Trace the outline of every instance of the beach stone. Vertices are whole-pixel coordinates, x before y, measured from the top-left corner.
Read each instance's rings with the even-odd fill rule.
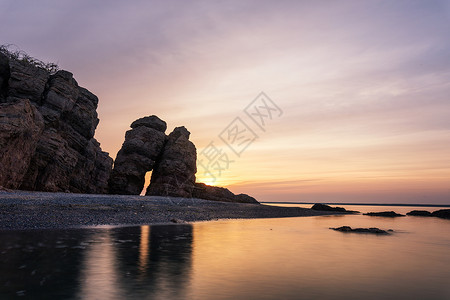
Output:
[[[190,132],[184,127],[177,127],[170,133],[168,137],[160,158],[155,165],[153,170],[150,184],[146,191],[146,195],[168,196],[179,197],[192,197],[192,193],[194,188],[196,168],[196,158],[197,158],[195,145],[189,140]]]
[[[241,203],[246,203],[259,204],[259,202],[254,198],[248,195],[244,194],[240,194],[236,195],[226,188],[207,185],[203,183],[196,183],[193,192],[192,197],[197,198],[216,201],[232,202]]]
[[[7,65],[3,53],[0,57],[0,102],[13,104],[9,109],[16,108],[15,118],[6,116],[7,107],[2,107],[1,112],[3,119],[2,126],[21,127],[15,131],[2,131],[0,138],[0,144],[9,146],[0,151],[8,151],[2,158],[4,165],[13,164],[17,165],[17,172],[8,167],[0,168],[0,178],[8,178],[8,183],[0,182],[5,187],[37,191],[99,193],[105,193],[108,188],[108,180],[112,165],[112,160],[107,153],[102,151],[100,145],[94,138],[95,130],[99,121],[97,113],[98,98],[86,89],[79,87],[71,72],[61,70],[52,75],[47,70],[19,60],[7,57]],[[17,142],[17,136],[26,136],[21,143]]]
[[[145,182],[145,173],[152,171],[156,161],[161,154],[167,138],[165,134],[166,126],[165,122],[155,116],[149,116],[134,121],[131,125],[132,129],[126,132],[125,140],[116,157],[109,181],[109,192],[113,194],[139,195],[143,190]]]

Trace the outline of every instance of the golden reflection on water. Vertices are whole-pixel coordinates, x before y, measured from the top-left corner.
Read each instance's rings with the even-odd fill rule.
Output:
[[[83,262],[82,266],[80,294],[80,299],[113,299],[118,296],[117,285],[120,276],[115,268],[116,259],[117,259],[111,235],[111,229],[106,229],[92,235],[89,241],[82,244],[87,246],[86,247],[84,264]]]
[[[139,257],[139,269],[141,273],[141,275],[145,274],[146,271],[148,267],[149,249],[149,248],[150,226],[146,225],[140,227],[141,234],[140,235]]]
[[[450,296],[450,286],[444,289],[446,279],[450,278],[450,226],[449,221],[435,218],[404,217],[400,218],[381,218],[358,215],[354,216],[334,216],[299,218],[222,221],[194,224],[194,238],[195,244],[193,270],[194,276],[191,281],[191,293],[202,299],[214,294],[213,299],[243,299],[255,297],[273,299],[278,295],[285,299],[312,298],[375,299],[380,298],[404,298],[415,299],[432,295],[444,298]],[[347,234],[330,230],[329,227],[338,227],[345,225],[356,227],[379,227],[383,229],[395,229],[395,234],[388,236],[380,236],[364,234]]]
[[[20,233],[0,232],[0,264],[0,298],[5,295],[16,295],[17,291],[39,298],[101,299],[338,299],[450,299],[450,221],[436,218],[411,217],[391,218],[371,217],[360,215],[297,218],[230,220],[174,225],[86,229],[67,231],[56,231],[42,235],[33,231]],[[356,227],[378,227],[382,229],[394,229],[394,235],[384,236],[335,232],[329,228],[345,225]],[[380,207],[370,208],[366,210],[388,210]]]

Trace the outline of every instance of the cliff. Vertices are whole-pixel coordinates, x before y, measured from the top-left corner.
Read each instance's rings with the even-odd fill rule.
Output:
[[[17,58],[1,50],[0,58],[0,185],[7,188],[37,191],[95,193],[106,193],[108,180],[113,161],[106,152],[101,151],[100,145],[94,138],[94,133],[99,121],[97,113],[98,98],[87,90],[79,86],[71,73],[66,71],[58,71],[54,73],[28,60]]]

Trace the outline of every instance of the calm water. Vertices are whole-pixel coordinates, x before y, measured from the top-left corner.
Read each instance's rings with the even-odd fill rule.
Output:
[[[196,223],[192,225],[178,225],[35,231],[0,231],[0,298],[59,299],[321,299],[450,299],[450,221],[435,218],[407,217],[391,219],[358,215],[296,218],[220,221]],[[335,232],[327,228],[344,225],[395,229],[395,234],[388,236],[381,236]],[[414,208],[408,207],[352,207],[347,207],[365,212],[391,210],[404,213]],[[438,208],[427,208],[432,211]]]

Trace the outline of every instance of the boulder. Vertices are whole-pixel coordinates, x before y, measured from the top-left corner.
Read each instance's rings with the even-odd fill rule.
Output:
[[[383,230],[378,228],[372,227],[374,228],[354,228],[354,229],[349,226],[340,226],[342,227],[334,228],[329,228],[336,231],[338,231],[347,233],[351,232],[356,233],[367,233],[381,235],[385,235],[389,234],[394,230]]]
[[[203,183],[196,183],[191,197],[197,198],[216,201],[231,202],[246,203],[259,204],[259,202],[254,198],[248,195],[244,194],[240,194],[236,195],[230,191],[226,188],[207,185]]]
[[[192,197],[192,193],[194,188],[196,168],[196,149],[193,143],[189,140],[190,132],[184,127],[177,127],[170,133],[168,137],[160,158],[155,165],[152,175],[150,184],[145,195],[171,196],[176,197]]]
[[[0,137],[0,144],[9,146],[0,149],[7,154],[2,155],[2,166],[0,170],[0,184],[7,188],[59,192],[102,193],[107,191],[107,183],[112,164],[112,160],[109,155],[101,150],[100,145],[93,137],[99,121],[96,112],[98,101],[97,97],[84,88],[79,87],[71,72],[61,71],[52,74],[47,70],[22,60],[8,57],[3,52],[0,56],[0,102],[4,103],[0,109],[3,120],[2,125],[4,129]],[[5,65],[5,55],[8,61]]]
[[[414,210],[409,212],[405,215],[414,216],[421,216],[432,217],[431,212],[423,210]]]
[[[446,219],[450,219],[450,209],[443,209],[435,211],[432,214],[433,217],[437,217]]]
[[[372,212],[366,213],[363,215],[373,216],[390,217],[402,217],[406,215],[404,215],[395,213],[394,211],[387,211],[385,212]]]
[[[117,155],[109,182],[109,191],[113,194],[119,194],[138,195],[142,192],[145,182],[145,174],[149,171],[153,170],[156,160],[160,157],[167,138],[165,134],[166,126],[165,122],[155,116],[149,116],[134,121],[131,125],[132,129],[126,132],[125,140]]]

